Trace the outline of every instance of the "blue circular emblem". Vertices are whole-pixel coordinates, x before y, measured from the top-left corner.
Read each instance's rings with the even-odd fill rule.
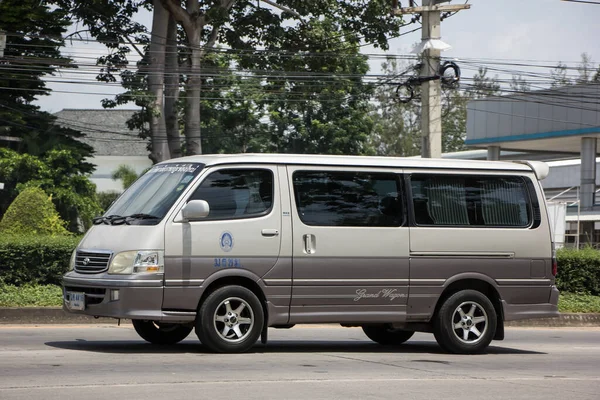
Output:
[[[234,242],[232,234],[229,232],[223,232],[220,237],[220,245],[221,249],[225,252],[230,252],[234,246]]]

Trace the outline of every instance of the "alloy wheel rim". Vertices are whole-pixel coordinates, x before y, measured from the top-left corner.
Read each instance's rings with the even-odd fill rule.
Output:
[[[472,301],[467,301],[460,304],[455,310],[452,316],[452,329],[455,336],[460,342],[471,345],[475,344],[482,340],[488,328],[488,315],[482,306],[476,302]]]
[[[213,325],[220,338],[225,341],[231,343],[237,343],[246,339],[252,330],[254,323],[254,313],[249,303],[245,300],[238,297],[229,297],[221,302],[215,311],[213,318]]]

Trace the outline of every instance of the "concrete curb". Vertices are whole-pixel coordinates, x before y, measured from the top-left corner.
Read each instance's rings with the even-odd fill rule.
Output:
[[[46,307],[40,308],[0,308],[0,324],[100,324],[115,323],[117,320],[110,318],[93,318],[88,316],[71,314],[67,313],[60,308]],[[581,314],[577,313],[562,313],[559,317],[553,318],[511,321],[506,323],[506,327],[600,327],[600,313]]]
[[[559,317],[555,318],[531,319],[505,322],[507,327],[600,327],[600,313],[561,313]]]
[[[111,318],[94,318],[89,316],[72,314],[65,312],[62,308],[48,307],[42,307],[38,308],[30,307],[24,307],[22,308],[0,308],[0,325],[5,324],[103,324],[116,322],[116,320]]]

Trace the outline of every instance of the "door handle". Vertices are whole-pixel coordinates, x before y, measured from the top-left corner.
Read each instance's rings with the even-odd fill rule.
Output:
[[[307,254],[314,254],[316,251],[316,239],[315,235],[309,234],[305,234],[304,236],[303,234],[304,246],[304,252]]]
[[[279,231],[276,229],[263,229],[261,232],[262,236],[269,237],[274,237],[279,235]]]

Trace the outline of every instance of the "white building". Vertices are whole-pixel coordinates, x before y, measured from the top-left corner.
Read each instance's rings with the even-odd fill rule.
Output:
[[[80,131],[86,135],[81,141],[93,147],[95,151],[94,156],[88,161],[96,165],[96,169],[91,177],[91,181],[96,184],[98,192],[116,191],[120,193],[123,189],[121,181],[112,180],[112,173],[121,165],[128,165],[139,174],[151,166],[152,162],[148,157],[149,152],[147,149],[148,141],[138,137],[137,132],[129,130],[127,126],[127,121],[136,110],[83,109],[65,109],[54,114],[57,118],[57,122],[62,126]]]

